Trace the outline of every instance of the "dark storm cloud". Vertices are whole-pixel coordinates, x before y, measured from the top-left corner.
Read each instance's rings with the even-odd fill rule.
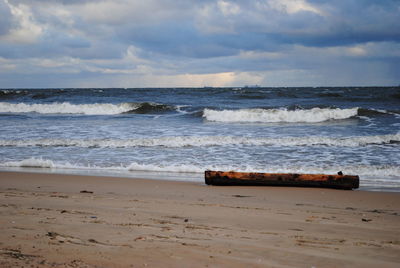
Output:
[[[339,45],[344,44],[372,42],[389,41],[400,42],[400,29],[399,25],[400,15],[400,2],[396,0],[383,0],[379,1],[367,0],[340,0],[336,1],[316,0],[311,0],[310,3],[315,3],[330,14],[326,18],[326,24],[322,31],[320,31],[318,35],[305,38],[307,44],[315,42],[318,45],[325,45],[334,44],[336,39]]]
[[[314,1],[321,13],[316,13],[309,10],[301,10],[290,14],[284,11],[272,9],[257,10],[257,1],[234,1],[239,9],[239,13],[224,15],[215,5],[202,24],[203,29],[191,21],[185,20],[169,22],[162,21],[138,27],[128,25],[122,27],[125,31],[119,31],[121,39],[143,48],[162,54],[193,57],[211,57],[232,55],[241,50],[280,51],[281,45],[294,44],[307,46],[324,47],[353,45],[374,42],[390,41],[399,42],[400,38],[400,1]],[[215,26],[222,28],[222,30],[214,32],[206,30]]]
[[[242,1],[220,2],[234,5],[238,9],[238,13],[224,14],[216,1],[185,1],[184,9],[179,7],[182,17],[164,19],[156,17],[162,7],[162,12],[173,12],[178,7],[160,2],[161,8],[157,6],[157,1],[149,1],[153,3],[145,10],[150,13],[145,15],[150,19],[137,21],[135,17],[123,19],[116,27],[107,20],[91,23],[84,14],[72,16],[73,24],[68,26],[80,30],[84,30],[85,37],[71,35],[62,18],[44,11],[37,5],[31,6],[37,21],[44,24],[51,25],[52,29],[46,31],[38,46],[48,47],[49,41],[55,46],[80,49],[98,41],[103,41],[101,37],[113,40],[116,45],[124,44],[137,46],[147,50],[162,54],[197,58],[233,55],[241,50],[275,51],[280,49],[280,45],[293,44],[322,47],[350,45],[370,42],[393,41],[400,42],[400,27],[398,27],[400,19],[399,1],[374,1],[368,0],[331,1],[316,0],[308,2],[315,4],[320,13],[313,12],[306,9],[291,13],[275,9],[265,1]],[[59,4],[60,9],[64,5],[89,3],[94,1],[34,1],[14,0],[9,3],[49,3],[53,5]],[[1,1],[0,12],[5,13],[2,19],[0,31],[5,32],[11,27],[10,9]],[[207,15],[199,15],[198,11],[207,6],[208,3],[209,7]],[[221,27],[219,31],[212,32],[212,27]],[[264,9],[260,9],[260,3],[264,3]],[[119,15],[110,13],[110,17]],[[62,53],[61,49],[55,49]]]

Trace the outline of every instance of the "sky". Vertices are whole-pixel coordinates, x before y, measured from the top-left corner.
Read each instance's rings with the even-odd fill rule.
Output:
[[[163,0],[0,0],[0,88],[137,87],[201,87],[205,86],[222,87],[253,85],[276,87],[285,86],[400,86],[400,0]]]

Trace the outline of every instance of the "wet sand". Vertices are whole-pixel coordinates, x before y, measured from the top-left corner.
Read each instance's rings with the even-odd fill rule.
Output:
[[[336,190],[312,188],[259,187],[228,187],[208,186],[197,183],[87,176],[10,172],[0,172],[0,267],[397,267],[400,263],[400,193],[394,193]]]

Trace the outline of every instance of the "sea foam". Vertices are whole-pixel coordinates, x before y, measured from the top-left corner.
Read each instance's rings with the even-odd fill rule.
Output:
[[[40,158],[28,158],[30,159],[26,159],[19,161],[11,161],[3,163],[0,164],[0,166],[7,167],[14,167],[41,168],[55,168],[56,166],[53,161]]]
[[[116,148],[139,147],[169,147],[173,148],[188,147],[223,146],[236,145],[259,146],[325,146],[348,147],[356,147],[372,145],[393,144],[400,143],[400,133],[395,134],[368,136],[339,137],[314,136],[271,138],[260,138],[236,136],[174,136],[151,138],[112,139],[24,139],[16,140],[6,139],[0,140],[0,147],[12,146],[15,147],[77,147],[89,148],[93,147],[100,148]]]
[[[110,103],[78,104],[74,104],[67,102],[58,103],[40,104],[12,103],[4,102],[0,102],[0,113],[29,113],[52,114],[74,114],[97,115],[111,115],[131,112],[144,113],[153,111],[166,110],[171,107],[166,105],[154,103],[120,103],[116,104]]]
[[[400,167],[391,165],[356,165],[334,166],[296,166],[286,165],[262,166],[242,165],[238,166],[234,165],[202,165],[179,163],[164,163],[150,164],[135,162],[130,163],[128,166],[110,166],[106,167],[96,166],[85,166],[80,164],[62,163],[48,159],[36,158],[23,159],[25,160],[4,162],[0,163],[0,167],[7,168],[15,167],[30,168],[57,169],[95,170],[119,171],[123,171],[127,172],[136,171],[163,172],[186,173],[202,173],[206,170],[217,170],[228,171],[232,170],[240,172],[258,172],[281,173],[299,173],[322,174],[336,174],[336,172],[341,171],[345,174],[349,174],[370,177],[374,177],[382,181],[392,178],[397,178],[400,173]]]
[[[250,109],[228,110],[220,110],[204,109],[203,113],[203,117],[209,121],[222,122],[228,122],[273,123],[281,122],[296,123],[313,123],[350,118],[357,115],[358,111],[358,108],[341,109],[337,108],[336,109],[326,108],[314,108],[310,109],[295,110],[281,109]]]

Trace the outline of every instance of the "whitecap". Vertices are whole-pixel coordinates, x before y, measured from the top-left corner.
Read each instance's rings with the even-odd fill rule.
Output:
[[[220,110],[205,109],[203,112],[203,117],[209,121],[222,122],[239,122],[262,123],[275,123],[279,122],[296,123],[313,123],[322,122],[330,120],[336,120],[345,119],[357,116],[358,108],[341,109],[337,108],[336,109],[324,108],[313,108],[311,109],[298,110],[276,109],[249,109],[227,110]]]
[[[233,136],[171,136],[151,138],[110,139],[56,139],[52,138],[42,139],[20,139],[16,140],[8,139],[4,139],[0,140],[0,146],[3,147],[9,146],[18,147],[75,147],[89,148],[93,147],[100,148],[118,148],[141,147],[168,147],[172,148],[191,147],[224,146],[234,145],[237,146],[243,145],[250,146],[323,146],[346,147],[359,147],[371,145],[379,145],[400,143],[400,133],[395,134],[366,136],[338,137],[318,136],[287,137],[275,138],[261,137],[257,138],[253,137]]]

